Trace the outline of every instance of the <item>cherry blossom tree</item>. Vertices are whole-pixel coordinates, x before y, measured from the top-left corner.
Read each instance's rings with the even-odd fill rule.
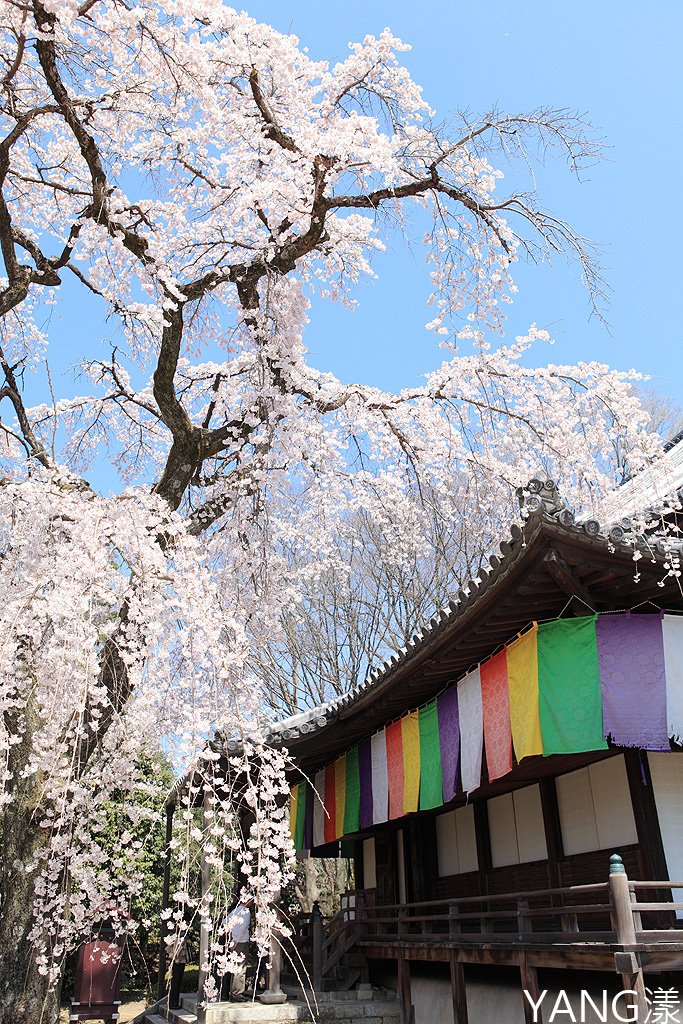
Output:
[[[123,824],[121,856],[112,864],[98,840],[108,793],[129,791],[134,815],[137,753],[162,744],[180,770],[196,769],[198,791],[185,796],[180,825],[217,869],[232,856],[256,896],[258,937],[265,949],[275,921],[273,903],[292,853],[282,806],[284,760],[259,740],[264,701],[252,653],[281,633],[286,616],[302,614],[326,573],[343,572],[345,544],[361,519],[385,533],[398,563],[421,549],[431,508],[448,525],[465,493],[470,550],[478,552],[514,505],[514,490],[542,466],[569,499],[585,507],[616,482],[616,451],[627,454],[632,472],[652,456],[656,446],[627,374],[596,364],[529,368],[529,347],[549,340],[537,327],[509,344],[502,339],[505,307],[515,293],[511,272],[518,258],[564,254],[578,262],[593,300],[600,304],[601,282],[586,242],[536,201],[528,162],[555,153],[574,170],[597,152],[584,126],[567,112],[542,108],[519,116],[495,111],[441,125],[399,59],[405,46],[388,31],[351,46],[348,57],[334,65],[312,59],[294,39],[212,0],[0,0],[0,244],[4,266],[0,286],[0,459],[0,673],[3,839],[0,944],[0,1022],[53,1021],[63,956],[92,923],[124,907],[137,882]],[[422,233],[433,287],[429,327],[444,347],[444,362],[421,386],[391,393],[313,369],[303,346],[312,294],[352,303],[356,283],[372,273],[372,256],[413,222]],[[76,314],[60,299],[69,279],[98,303],[112,325],[110,348],[79,353],[83,392],[76,398],[30,391],[51,345],[50,309]],[[223,911],[219,892],[198,903],[180,886],[171,920],[181,927],[186,902],[208,927]],[[243,753],[228,766],[201,752],[215,732],[243,737]],[[121,477],[121,489],[110,497],[94,492],[85,475],[97,461],[108,460]],[[213,794],[201,828],[190,804],[206,782]],[[188,844],[180,834],[173,845],[186,879]],[[218,942],[210,953],[219,971],[230,965]],[[236,819],[240,804],[252,811],[246,835]],[[517,184],[504,191],[503,167]]]
[[[479,498],[471,501],[465,484],[454,477],[448,510],[423,487],[406,488],[398,509],[384,508],[381,517],[361,510],[346,517],[332,537],[324,566],[312,551],[304,564],[301,551],[282,546],[290,571],[306,572],[307,580],[299,603],[281,608],[279,628],[258,644],[252,638],[249,662],[264,685],[268,702],[278,715],[294,714],[306,707],[315,707],[348,691],[374,667],[408,643],[437,609],[447,605],[465,580],[476,579],[496,542],[509,526],[510,508],[506,505],[500,508],[500,523],[490,522],[488,530],[472,530],[470,524],[476,516]]]

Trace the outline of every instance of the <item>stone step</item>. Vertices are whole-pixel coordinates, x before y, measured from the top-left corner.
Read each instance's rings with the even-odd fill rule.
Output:
[[[206,1024],[293,1024],[297,1022],[312,1021],[311,1013],[308,1007],[303,1003],[288,1003],[277,1005],[264,1005],[254,1002],[240,1004],[211,1004],[207,1007],[206,1016]]]
[[[293,1001],[277,1005],[266,1005],[256,1001],[250,1002],[236,1003],[225,1002],[209,1004],[206,1013],[206,1024],[261,1024],[294,1024],[294,1022],[312,1022],[312,1014],[305,1002]],[[195,1011],[197,996],[188,994],[181,997],[183,1010],[166,1010],[166,1017],[161,1018],[164,1024],[196,1024],[197,1018]]]
[[[333,1021],[341,1021],[356,1022],[365,1021],[369,1018],[381,1018],[385,1021],[400,1021],[400,1007],[396,1001],[375,1001],[355,1004],[349,1002],[321,1003],[318,1008],[317,1019],[321,1024],[326,1024]]]
[[[315,1019],[318,1024],[400,1024],[400,1011],[394,1006],[389,1012],[380,1006],[354,1004],[343,1006],[337,1004],[333,1006],[328,1004],[320,1007]]]
[[[397,994],[395,989],[375,988],[368,984],[360,984],[357,988],[341,991],[327,991],[315,993],[315,997],[319,1003],[336,1002],[393,1002],[396,1006]],[[298,985],[282,985],[283,990],[290,998],[314,1003],[314,995],[311,989],[302,990]]]
[[[192,1006],[192,1009],[186,1007],[183,999],[183,1009],[174,1008],[166,1010],[166,1020],[172,1024],[196,1024],[197,1020],[197,1016]]]
[[[374,990],[365,985],[360,991],[329,993],[318,993],[315,1001],[311,992],[306,993],[309,1000],[291,999],[286,1003],[278,1005],[264,1005],[258,1002],[250,1002],[241,1004],[227,1003],[210,1003],[206,1013],[206,1024],[290,1024],[316,1021],[320,1024],[400,1024],[400,1008],[394,993],[382,989]],[[166,1010],[164,1015],[153,1012],[144,1017],[145,1024],[196,1024],[196,995],[186,995],[182,997],[183,1010]]]

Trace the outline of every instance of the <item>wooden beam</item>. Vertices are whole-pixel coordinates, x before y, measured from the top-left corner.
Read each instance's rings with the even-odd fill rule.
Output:
[[[428,942],[404,944],[400,954],[411,961],[448,963],[453,951],[459,963],[496,967],[505,966],[519,968],[519,947],[500,947],[464,945],[459,944],[454,948],[447,943]],[[613,947],[586,946],[582,948],[558,945],[547,948],[532,946],[526,952],[528,965],[538,968],[547,969],[607,972],[614,973],[615,967]],[[387,960],[397,958],[396,944],[381,938],[376,940],[369,938],[359,943],[359,948],[371,959]],[[683,958],[683,953],[679,950],[670,953],[669,964],[674,964],[674,957]],[[659,965],[657,969],[665,969]]]
[[[574,574],[570,567],[556,549],[552,548],[543,556],[542,562],[551,578],[568,597],[576,597],[581,601],[584,607],[573,609],[575,615],[584,615],[594,607],[594,600],[590,592]]]

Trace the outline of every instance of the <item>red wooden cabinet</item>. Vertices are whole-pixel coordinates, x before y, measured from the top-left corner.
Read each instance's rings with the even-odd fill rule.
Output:
[[[102,932],[97,939],[85,943],[80,946],[70,1013],[70,1024],[85,1020],[100,1020],[113,1023],[118,1020],[120,1002],[119,995],[121,967],[123,947],[122,940],[112,932]]]

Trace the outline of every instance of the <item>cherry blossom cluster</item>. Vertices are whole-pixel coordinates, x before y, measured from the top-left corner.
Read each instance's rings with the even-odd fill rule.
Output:
[[[129,906],[141,883],[138,860],[140,847],[127,839],[127,827],[152,814],[136,797],[141,786],[151,784],[139,776],[140,754],[163,748],[180,773],[211,764],[206,745],[216,735],[259,736],[261,719],[258,687],[245,671],[246,640],[229,612],[232,596],[220,594],[208,569],[203,542],[184,535],[182,523],[161,500],[131,490],[107,501],[77,487],[75,478],[43,476],[0,487],[0,706],[0,800],[28,799],[33,809],[35,836],[29,859],[14,867],[32,875],[35,897],[32,936],[40,968],[57,982],[66,953],[98,921],[112,918],[119,929],[130,930]],[[284,774],[281,755],[251,741],[230,785],[215,769],[199,774],[201,794],[211,793],[218,811],[199,845],[211,864],[222,863],[227,849],[257,901],[258,936],[263,947],[272,922],[273,894],[292,851],[283,801]],[[118,810],[119,847],[114,854],[105,842],[115,799]],[[242,837],[238,809],[246,808],[254,821]],[[108,656],[113,673],[102,672],[103,658]],[[193,802],[195,789],[181,798]],[[181,861],[191,848],[181,845]]]
[[[464,537],[452,572],[465,573],[516,512],[516,490],[541,470],[576,508],[591,509],[623,478],[648,466],[660,447],[632,388],[640,376],[595,363],[533,367],[531,355],[551,340],[541,328],[506,344],[501,339],[517,259],[560,252],[575,258],[596,300],[601,286],[589,249],[565,222],[542,209],[518,167],[557,148],[573,167],[595,154],[589,132],[567,112],[542,109],[514,117],[495,111],[442,128],[400,59],[407,47],[387,30],[353,45],[337,64],[314,60],[297,41],[216,0],[0,0],[0,372],[0,804],[27,839],[17,869],[35,879],[31,932],[41,971],[56,984],[66,952],[93,923],[114,912],[121,929],[139,880],[136,848],[124,838],[139,811],[139,754],[162,750],[180,774],[172,855],[179,883],[166,919],[170,951],[196,914],[204,937],[205,996],[216,995],[213,978],[234,966],[219,928],[229,900],[226,874],[256,898],[256,935],[263,954],[288,931],[274,909],[293,857],[284,807],[286,760],[262,743],[263,721],[293,680],[278,678],[262,687],[268,652],[288,643],[288,623],[304,618],[321,595],[350,588],[357,522],[370,523],[383,539],[376,549],[400,566],[429,555],[435,520]],[[448,357],[416,387],[393,393],[314,369],[306,348],[312,293],[353,305],[355,284],[374,275],[373,257],[395,238],[396,223],[424,235],[433,329]],[[78,353],[79,394],[65,393],[51,376],[37,398],[30,385],[50,357],[51,318],[74,309],[61,301],[67,277],[107,322],[107,337]],[[108,496],[98,495],[83,476],[104,464],[116,470],[122,489]],[[121,851],[112,859],[103,838],[113,795],[119,794]],[[201,897],[192,886],[200,858],[208,877]]]

